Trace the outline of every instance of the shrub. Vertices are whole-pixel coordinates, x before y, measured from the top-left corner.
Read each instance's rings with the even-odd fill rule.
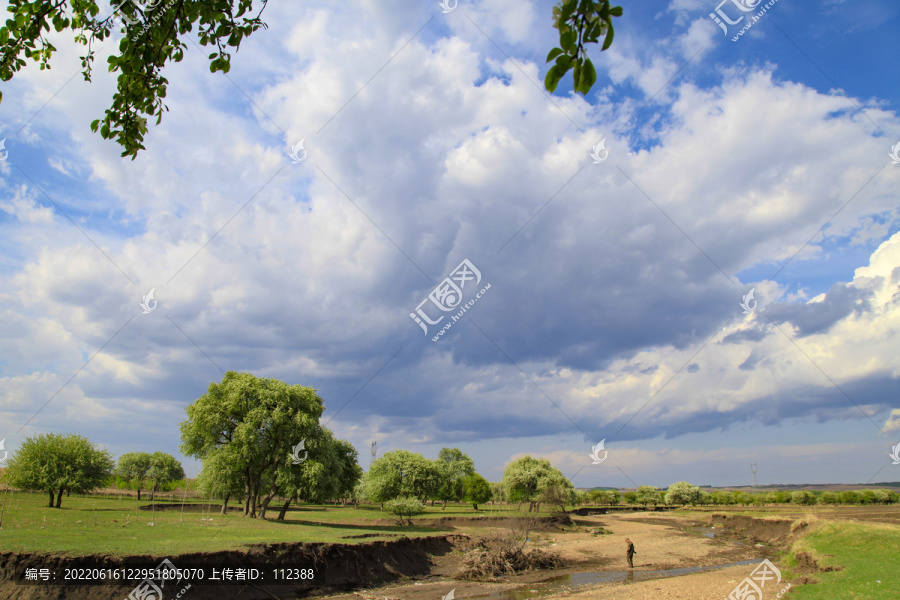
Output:
[[[418,499],[411,497],[402,497],[387,501],[384,505],[386,510],[397,516],[401,525],[407,524],[412,525],[412,517],[424,512],[424,505]]]

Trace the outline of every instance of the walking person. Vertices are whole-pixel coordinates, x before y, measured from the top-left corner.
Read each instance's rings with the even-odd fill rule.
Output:
[[[626,538],[625,541],[627,545],[626,555],[629,568],[634,568],[633,561],[633,557],[635,553],[634,545],[630,539]]]

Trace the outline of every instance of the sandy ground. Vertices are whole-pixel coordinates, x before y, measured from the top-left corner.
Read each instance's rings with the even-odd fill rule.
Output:
[[[713,571],[663,579],[618,584],[584,592],[551,596],[546,598],[562,598],[582,600],[593,600],[602,598],[604,600],[722,600],[727,598],[729,594],[752,570],[753,566],[737,566]],[[773,599],[787,584],[782,584],[772,588],[772,592],[764,597]]]
[[[331,600],[394,600],[438,600],[453,590],[456,599],[474,598],[505,590],[510,590],[562,575],[589,571],[620,573],[621,581],[600,584],[571,593],[561,589],[558,593],[540,598],[569,598],[582,600],[605,599],[659,599],[722,600],[754,569],[753,565],[738,566],[681,576],[641,581],[629,581],[624,538],[631,538],[636,550],[633,573],[640,579],[640,573],[677,568],[722,565],[751,559],[760,560],[772,552],[771,548],[740,544],[720,539],[710,539],[695,531],[685,532],[681,527],[694,525],[705,526],[703,521],[679,519],[666,514],[641,513],[637,515],[608,515],[593,517],[575,517],[576,522],[586,528],[602,526],[612,534],[595,536],[585,529],[577,532],[543,532],[532,537],[535,546],[556,552],[566,561],[567,567],[550,571],[533,572],[505,580],[501,583],[468,582],[451,579],[453,561],[449,556],[444,563],[438,562],[433,576],[422,581],[382,587],[357,593],[333,596]],[[774,598],[782,585],[765,596]]]

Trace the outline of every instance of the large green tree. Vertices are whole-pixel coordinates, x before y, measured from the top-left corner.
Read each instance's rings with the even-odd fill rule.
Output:
[[[207,455],[203,460],[203,466],[196,480],[197,491],[204,497],[222,500],[221,514],[226,514],[229,501],[233,499],[239,502],[243,502],[245,498],[245,481],[241,463],[237,456],[236,447],[223,447]]]
[[[141,490],[145,485],[147,478],[147,473],[150,469],[151,458],[151,454],[144,452],[132,452],[121,455],[118,459],[115,471],[115,475],[123,480],[137,491],[137,497],[139,501],[141,497]]]
[[[260,511],[278,492],[278,471],[292,461],[291,454],[297,444],[302,441],[309,445],[324,431],[317,423],[324,410],[323,401],[312,388],[287,384],[278,380],[254,377],[251,373],[228,372],[220,383],[211,383],[206,393],[186,408],[188,419],[181,423],[182,453],[204,460],[220,452],[228,452],[228,457],[240,471],[244,486],[244,516],[261,517]]]
[[[276,519],[284,520],[290,504],[295,501],[321,503],[338,498],[346,498],[351,495],[361,475],[355,448],[348,441],[335,439],[331,431],[320,426],[305,447],[305,459],[297,465],[293,460],[285,461],[275,472],[275,484],[270,489],[285,500]],[[263,512],[268,508],[268,499],[263,499]]]
[[[181,464],[175,457],[169,454],[161,452],[155,452],[150,457],[150,466],[146,475],[148,487],[151,493],[151,501],[153,500],[156,493],[164,489],[170,484],[174,482],[185,478],[185,474]]]
[[[123,148],[122,155],[135,158],[142,148],[148,120],[155,119],[158,124],[167,108],[164,102],[169,81],[162,74],[168,64],[181,61],[193,41],[203,47],[209,47],[210,72],[229,73],[232,53],[237,51],[245,38],[266,25],[260,18],[268,0],[110,0],[114,11],[108,11],[94,0],[8,0],[9,17],[0,29],[0,80],[8,81],[31,60],[48,69],[55,49],[48,35],[51,31],[72,33],[75,41],[85,47],[85,54],[81,56],[83,77],[90,82],[97,44],[121,34],[116,50],[108,57],[108,70],[119,74],[111,104],[102,117],[91,123],[91,128],[105,139],[115,139]],[[552,23],[559,33],[559,46],[550,51],[546,62],[554,61],[545,78],[545,87],[552,92],[568,71],[573,69],[573,88],[586,95],[596,81],[596,71],[587,53],[588,47],[603,38],[602,50],[607,49],[613,40],[613,18],[622,14],[622,7],[612,7],[609,0],[562,0],[553,8]]]
[[[373,461],[369,470],[363,476],[366,495],[370,501],[381,503],[401,497],[412,497],[422,501],[434,494],[439,482],[439,474],[433,462],[420,454],[404,450],[394,450]]]
[[[478,473],[472,473],[465,478],[464,483],[464,499],[473,505],[474,510],[478,511],[478,504],[488,502],[492,497],[491,483]]]
[[[54,508],[54,494],[56,494],[55,507],[60,509],[63,492],[85,493],[102,486],[111,475],[114,464],[109,451],[97,449],[86,437],[74,434],[58,434],[48,433],[26,438],[22,445],[11,457],[4,477],[8,484],[17,488],[49,493],[49,506]]]
[[[436,492],[436,499],[442,501],[442,510],[445,509],[448,501],[457,502],[462,500],[465,492],[464,487],[464,482],[466,478],[475,472],[474,463],[471,458],[456,448],[442,448],[435,462],[435,467],[439,476]]]
[[[700,499],[700,488],[685,481],[681,481],[671,485],[667,490],[665,494],[665,503],[668,505],[693,505],[699,503]]]
[[[646,485],[642,485],[637,488],[635,498],[636,502],[646,507],[647,505],[652,504],[657,505],[661,500],[661,494],[657,487]]]
[[[564,490],[574,489],[572,483],[556,468],[546,459],[536,459],[526,455],[507,464],[503,474],[502,482],[508,501],[520,503],[529,502],[529,512],[537,509],[543,493],[552,486],[557,486]],[[554,495],[552,499],[556,499],[558,495]]]

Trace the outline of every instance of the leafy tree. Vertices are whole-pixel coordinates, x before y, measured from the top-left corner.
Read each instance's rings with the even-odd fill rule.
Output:
[[[633,505],[637,504],[637,493],[634,491],[627,491],[622,494],[622,497],[626,504]]]
[[[51,30],[72,32],[75,42],[87,47],[82,59],[82,73],[86,81],[91,80],[96,44],[112,37],[117,30],[122,36],[117,45],[118,51],[108,58],[108,70],[119,74],[111,105],[102,118],[91,122],[91,129],[106,139],[116,140],[123,149],[122,156],[136,157],[142,149],[149,118],[159,124],[168,108],[164,103],[169,82],[163,75],[164,68],[172,62],[180,62],[191,43],[187,40],[196,30],[198,43],[213,50],[209,55],[211,72],[229,73],[232,51],[237,51],[244,39],[266,25],[260,18],[269,0],[111,0],[115,13],[106,14],[95,0],[9,0],[7,10],[11,16],[0,30],[0,80],[8,81],[30,60],[39,64],[41,69],[49,69],[55,48],[45,34]],[[622,7],[612,7],[609,0],[561,0],[553,9],[553,26],[559,31],[560,46],[550,51],[547,62],[556,61],[545,76],[545,87],[552,92],[566,73],[574,68],[574,90],[586,95],[596,81],[596,70],[587,55],[586,45],[599,43],[601,35],[604,39],[601,50],[606,50],[613,41],[613,17],[622,15]]]
[[[465,478],[464,483],[464,499],[473,505],[474,510],[478,511],[478,504],[488,502],[492,497],[492,486],[484,477],[477,473],[472,473]]]
[[[857,504],[861,501],[858,492],[852,490],[848,490],[840,493],[840,499],[842,504]]]
[[[702,506],[713,504],[713,495],[709,492],[705,490],[701,490],[699,496],[698,502]]]
[[[412,517],[422,513],[425,508],[423,503],[418,498],[412,497],[400,497],[385,502],[385,508],[390,512],[398,517],[401,525],[406,524],[413,525]]]
[[[342,499],[342,505],[346,507],[346,500],[350,499],[354,496],[354,491],[358,483],[362,476],[362,469],[358,462],[358,454],[356,450],[350,442],[345,440],[335,440],[335,450],[338,462],[340,466],[340,470],[337,474],[337,496]]]
[[[876,501],[876,495],[874,490],[866,489],[859,492],[860,496],[860,500],[862,504],[874,504]]]
[[[491,492],[491,503],[493,504],[495,501],[500,502],[506,502],[505,488],[503,486],[502,482],[490,482]]]
[[[221,383],[211,383],[207,392],[185,409],[189,418],[180,424],[182,441],[181,450],[186,455],[203,459],[228,449],[228,457],[241,472],[244,485],[244,516],[264,518],[265,510],[279,490],[278,470],[291,462],[291,454],[296,444],[303,440],[309,446],[325,432],[317,423],[324,409],[323,401],[312,388],[287,384],[281,381],[256,377],[248,373],[227,372]],[[281,469],[283,474],[292,472]]]
[[[245,487],[244,476],[239,459],[229,454],[236,449],[232,447],[226,447],[207,455],[203,460],[203,467],[196,480],[197,491],[204,497],[222,499],[221,514],[226,514],[229,500],[233,499],[239,502],[244,502]]]
[[[502,481],[507,497],[510,501],[521,503],[529,502],[529,512],[539,508],[540,496],[549,486],[560,486],[565,489],[574,489],[570,481],[546,459],[535,459],[529,456],[525,456],[506,464]]]
[[[735,490],[731,492],[732,498],[732,503],[734,504],[747,505],[750,501],[750,495],[745,492],[739,490]]]
[[[561,0],[553,9],[553,26],[559,31],[560,45],[549,52],[546,62],[556,61],[545,76],[545,88],[553,93],[562,77],[573,68],[573,86],[575,91],[586,95],[590,90],[596,81],[596,70],[587,54],[586,45],[599,43],[599,37],[604,36],[604,40],[601,50],[607,50],[612,43],[614,34],[612,18],[623,15],[622,7],[612,7],[609,0],[601,0],[597,2],[590,0]]]
[[[678,504],[683,506],[689,504],[693,505],[698,503],[700,499],[700,487],[692,485],[685,481],[681,481],[671,485],[666,492],[665,497],[665,503],[668,505]]]
[[[321,503],[338,498],[345,498],[351,494],[361,475],[361,469],[357,462],[357,452],[349,442],[335,439],[332,433],[326,428],[317,426],[319,430],[307,446],[307,458],[299,464],[293,464],[293,461],[285,461],[276,471],[276,483],[273,488],[279,496],[287,498],[276,519],[283,520],[292,501],[299,500],[312,503]],[[266,501],[263,506],[264,513],[268,505]]]
[[[396,450],[387,453],[372,462],[370,469],[363,476],[368,497],[371,501],[382,503],[401,497],[413,497],[423,501],[436,491],[439,475],[433,462],[419,454],[404,450]]]
[[[839,500],[838,496],[834,492],[828,491],[824,491],[819,498],[819,502],[822,504],[837,504]]]
[[[538,504],[546,504],[559,507],[561,513],[566,513],[566,504],[574,504],[575,498],[575,490],[570,485],[568,487],[561,483],[552,483],[542,489],[537,498]]]
[[[811,505],[816,503],[816,499],[815,495],[811,492],[807,491],[794,491],[791,495],[791,503],[801,505]]]
[[[26,438],[22,445],[10,458],[4,479],[10,486],[21,489],[46,492],[49,496],[49,507],[54,507],[54,493],[56,493],[55,507],[60,508],[63,493],[86,493],[104,485],[111,474],[114,464],[109,451],[96,449],[87,438],[74,434],[58,434],[48,433]]]
[[[151,501],[153,500],[155,493],[165,488],[170,484],[174,482],[185,478],[185,474],[180,462],[171,455],[163,452],[156,452],[151,455],[150,463],[150,467],[146,475],[147,481],[151,494]]]
[[[896,501],[897,494],[891,491],[884,489],[879,489],[874,491],[875,497],[875,501],[880,504],[891,504]]]
[[[784,490],[776,492],[776,500],[778,504],[784,504],[790,501],[790,494]]]
[[[111,37],[114,30],[122,30],[123,36],[118,45],[118,53],[109,56],[109,71],[120,73],[112,102],[102,118],[90,124],[93,131],[99,130],[104,139],[116,139],[123,148],[122,156],[136,157],[138,151],[144,149],[143,140],[149,118],[156,118],[157,125],[167,109],[164,103],[168,81],[162,74],[165,64],[181,61],[190,43],[186,39],[197,28],[197,40],[201,46],[213,46],[214,50],[210,55],[210,72],[229,72],[232,49],[237,50],[243,39],[265,25],[259,18],[268,0],[166,0],[111,0],[118,14],[101,14],[101,6],[94,0],[10,0],[7,9],[11,16],[0,30],[0,80],[8,82],[26,63],[26,58],[39,63],[41,69],[50,68],[50,60],[56,49],[44,35],[51,27],[57,31],[69,30],[74,33],[75,41],[88,47],[82,58],[82,72],[86,81],[91,80],[95,44]]]
[[[636,502],[646,507],[650,504],[658,504],[661,500],[661,494],[657,487],[646,485],[640,485],[636,492]]]
[[[137,490],[137,498],[140,502],[141,494],[141,489],[143,488],[147,478],[147,473],[150,469],[151,454],[144,452],[134,452],[124,454],[118,458],[115,475],[126,482]]]
[[[718,490],[713,493],[714,503],[717,505],[729,505],[733,503],[733,498],[732,494],[724,490]]]
[[[439,477],[435,497],[443,503],[442,510],[445,509],[448,501],[462,501],[464,494],[464,480],[475,472],[473,460],[458,449],[442,448],[434,465]]]

